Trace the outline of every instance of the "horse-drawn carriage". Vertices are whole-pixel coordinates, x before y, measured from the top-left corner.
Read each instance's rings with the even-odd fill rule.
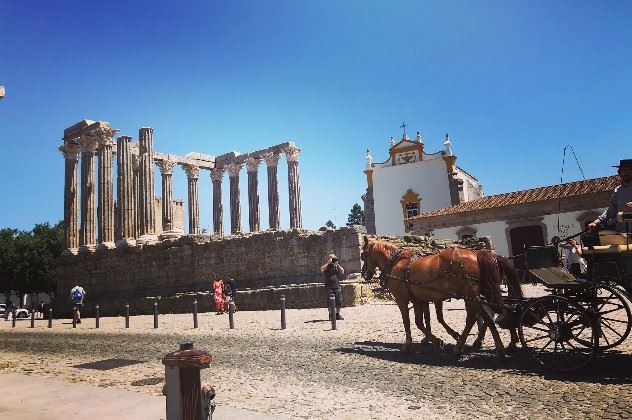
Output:
[[[436,339],[431,333],[429,323],[423,324],[423,306],[430,302],[437,304],[448,298],[464,299],[467,313],[466,325],[462,334],[451,334],[457,341],[456,352],[461,353],[471,328],[478,317],[491,329],[499,357],[504,357],[504,348],[494,324],[512,330],[512,346],[519,339],[524,350],[543,367],[557,371],[566,372],[580,369],[598,355],[621,344],[628,336],[632,327],[630,300],[632,292],[632,270],[626,268],[625,258],[632,258],[632,246],[628,235],[621,235],[617,244],[584,245],[581,252],[588,263],[588,270],[584,278],[574,276],[560,264],[558,244],[525,248],[525,262],[530,281],[544,285],[545,295],[527,298],[523,297],[517,274],[502,257],[495,257],[496,268],[492,266],[486,251],[448,249],[437,254],[420,258],[409,253],[405,255],[395,247],[365,240],[363,257],[368,278],[379,267],[402,314],[406,335],[405,351],[410,348],[411,338],[408,303],[413,302],[416,326],[428,337]],[[504,273],[509,281],[508,296],[500,295],[499,276]],[[479,344],[485,331],[482,327],[476,340]],[[622,217],[630,223],[632,215],[624,213]]]

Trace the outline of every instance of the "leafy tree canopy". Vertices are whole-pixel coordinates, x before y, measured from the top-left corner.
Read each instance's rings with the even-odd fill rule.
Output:
[[[365,222],[365,218],[364,211],[358,203],[355,203],[352,207],[348,216],[347,226],[356,225],[360,225],[364,226]]]
[[[0,229],[0,291],[18,290],[22,293],[45,291],[53,291],[55,287],[55,261],[63,251],[64,236],[63,223],[60,222],[53,226],[48,223],[36,224],[31,231],[20,231],[9,228]]]

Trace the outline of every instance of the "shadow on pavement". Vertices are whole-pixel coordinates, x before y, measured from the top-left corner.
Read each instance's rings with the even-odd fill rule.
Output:
[[[615,351],[609,351],[594,359],[580,371],[573,373],[558,373],[545,370],[519,348],[504,361],[497,360],[493,349],[472,351],[466,347],[464,355],[457,356],[449,352],[453,346],[449,345],[445,350],[433,345],[422,345],[414,342],[410,355],[401,353],[401,343],[386,343],[371,341],[354,342],[350,347],[337,348],[338,352],[365,356],[398,363],[413,364],[428,366],[437,366],[456,367],[470,369],[496,370],[518,375],[537,375],[546,379],[555,380],[604,384],[632,384],[632,355]]]

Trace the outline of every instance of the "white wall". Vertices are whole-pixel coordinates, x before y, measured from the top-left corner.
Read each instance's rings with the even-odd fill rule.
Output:
[[[544,216],[542,221],[547,227],[547,236],[546,241],[550,242],[554,235],[562,239],[580,232],[583,228],[577,218],[587,211],[582,211],[563,213],[559,215],[560,229],[558,233],[558,214]],[[510,256],[509,248],[510,249],[506,233],[507,225],[506,220],[486,223],[467,225],[476,230],[476,237],[490,236],[496,249],[496,253],[505,256]],[[444,228],[434,230],[434,234],[437,238],[453,240],[458,239],[457,232],[462,226]],[[602,212],[605,208],[593,209],[596,212]]]
[[[394,166],[375,168],[373,172],[373,190],[375,211],[376,233],[381,234],[388,234],[403,235],[405,232],[404,228],[402,207],[400,201],[409,188],[420,195],[421,201],[420,213],[450,206],[451,203],[446,165],[443,159],[434,159]]]

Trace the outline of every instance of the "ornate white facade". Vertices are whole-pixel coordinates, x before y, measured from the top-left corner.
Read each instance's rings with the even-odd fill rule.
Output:
[[[421,136],[418,132],[415,139],[410,139],[405,133],[397,144],[391,138],[387,159],[381,162],[375,162],[367,149],[367,166],[364,172],[367,176],[367,192],[364,196],[366,226],[369,233],[403,235],[412,228],[406,223],[403,219],[416,216],[422,213],[469,201],[483,196],[482,188],[476,178],[456,166],[456,157],[452,152],[452,143],[447,133],[444,144],[445,150],[426,154]]]

